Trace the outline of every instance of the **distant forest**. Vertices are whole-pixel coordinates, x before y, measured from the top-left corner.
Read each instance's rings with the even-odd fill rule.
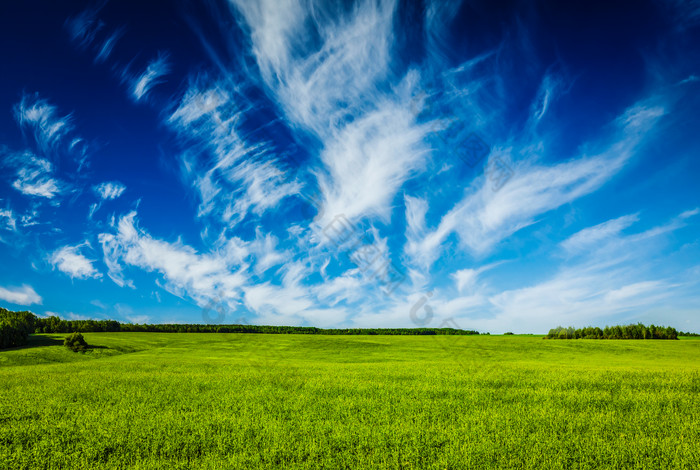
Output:
[[[156,332],[179,333],[251,333],[274,334],[309,334],[332,335],[478,335],[479,331],[448,328],[366,328],[324,329],[312,327],[249,325],[232,324],[228,325],[208,324],[141,324],[123,323],[113,320],[65,320],[55,316],[41,318],[28,311],[14,312],[0,307],[0,349],[26,344],[29,334],[36,333],[110,332]]]
[[[55,316],[39,317],[28,311],[15,312],[0,307],[0,348],[9,348],[26,344],[30,334],[37,333],[108,332],[156,332],[179,333],[250,333],[275,334],[361,335],[479,335],[479,331],[448,328],[364,328],[324,329],[313,327],[273,326],[261,325],[221,324],[141,324],[123,323],[113,320],[65,320]],[[640,323],[636,324],[601,328],[589,327],[579,329],[559,327],[550,330],[545,339],[678,339],[678,336],[700,336],[700,334],[687,332],[678,332],[673,328],[653,325],[647,326]]]
[[[549,331],[545,339],[678,339],[678,336],[692,335],[694,334],[678,333],[674,328],[652,325],[648,326],[638,323],[638,324],[607,326],[603,329],[596,327],[588,327],[576,329],[572,327],[566,328],[560,326]]]

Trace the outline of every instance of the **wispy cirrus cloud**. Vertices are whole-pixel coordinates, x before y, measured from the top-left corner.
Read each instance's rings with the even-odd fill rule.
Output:
[[[183,139],[183,145],[187,148],[182,157],[182,172],[185,182],[193,186],[200,198],[199,216],[214,214],[224,223],[234,225],[244,219],[249,212],[259,215],[278,206],[281,200],[300,191],[302,184],[290,177],[279,165],[274,151],[269,143],[256,141],[243,129],[247,108],[236,92],[222,83],[204,87],[192,85],[168,119],[169,123]]]
[[[9,207],[5,209],[0,209],[0,221],[3,221],[3,225],[5,229],[13,231],[16,230],[16,218],[13,212]]]
[[[116,199],[121,196],[126,189],[125,185],[117,181],[113,181],[109,182],[104,182],[97,185],[93,186],[93,191],[103,200],[112,200]]]
[[[137,226],[136,213],[132,212],[120,218],[113,233],[102,233],[99,237],[110,278],[120,286],[133,286],[132,282],[125,279],[124,268],[133,267],[160,274],[163,281],[160,285],[174,295],[194,300],[201,308],[213,301],[223,306],[230,312],[243,309],[243,315],[249,312],[253,313],[258,321],[280,324],[301,324],[304,320],[326,325],[346,318],[348,312],[342,307],[324,308],[315,308],[318,291],[303,282],[310,273],[310,267],[303,262],[288,259],[292,254],[278,251],[275,237],[258,232],[255,239],[248,241],[235,237],[229,239],[221,238],[210,252],[201,253],[180,241],[173,243],[155,238]],[[275,266],[280,268],[263,283],[258,277]],[[280,281],[276,283],[270,279],[278,275]],[[322,295],[333,296],[334,292],[325,291]]]
[[[337,135],[326,141],[327,145],[320,156],[326,168],[318,173],[318,177],[324,200],[324,208],[329,217],[342,213],[351,220],[363,216],[378,216],[388,223],[392,210],[392,201],[399,189],[408,178],[423,169],[423,161],[428,153],[427,147],[423,142],[427,129],[415,125],[410,109],[396,104],[384,106],[381,110],[369,113],[344,127]]]
[[[58,107],[52,104],[37,93],[30,94],[24,93],[20,102],[14,105],[13,112],[16,122],[25,136],[29,133],[28,147],[23,154],[36,154],[39,159],[49,161],[54,165],[61,163],[65,166],[74,166],[78,173],[89,166],[89,146],[85,139],[75,135],[72,114],[63,115],[59,112]]]
[[[20,287],[0,287],[0,299],[18,305],[24,305],[41,304],[43,300],[41,296],[37,294],[35,290],[30,286],[25,284]]]
[[[97,53],[95,57],[95,62],[100,63],[104,62],[108,59],[117,43],[124,34],[124,30],[120,28],[112,32],[102,43],[99,47]]]
[[[95,53],[95,63],[102,63],[108,60],[116,44],[124,34],[124,28],[118,28],[111,31],[111,33],[107,33],[108,28],[106,23],[99,16],[100,12],[106,1],[95,6],[87,8],[76,15],[67,19],[64,25],[69,35],[71,40],[79,49],[83,50],[92,49]]]
[[[94,260],[89,259],[80,252],[83,247],[90,247],[86,244],[74,246],[65,246],[53,252],[49,257],[49,261],[53,267],[75,279],[99,278],[101,275],[93,265]]]
[[[494,263],[476,268],[468,268],[455,271],[451,276],[455,282],[457,290],[461,293],[465,291],[473,290],[476,286],[479,276],[483,273],[495,267],[498,263]]]
[[[688,219],[695,216],[696,215],[700,214],[700,208],[696,208],[688,210],[687,210],[678,215],[680,219]]]
[[[135,101],[139,101],[145,98],[153,87],[163,82],[162,78],[170,72],[170,65],[167,54],[159,54],[158,57],[150,61],[145,69],[140,75],[133,77],[129,80],[131,88],[131,95]]]
[[[484,255],[502,240],[523,228],[535,222],[537,216],[592,192],[615,175],[632,156],[654,125],[665,113],[663,107],[637,104],[625,111],[615,122],[617,130],[607,142],[598,143],[599,149],[593,156],[584,155],[568,161],[550,166],[532,161],[513,162],[515,175],[497,193],[491,189],[486,176],[476,178],[467,190],[465,197],[444,215],[435,229],[426,229],[419,225],[409,223],[407,234],[406,254],[427,269],[439,255],[441,245],[451,233],[456,233],[463,245],[476,255]],[[511,149],[494,149],[493,154],[509,160]],[[419,207],[414,200],[412,206]]]
[[[123,277],[123,266],[133,266],[149,271],[160,273],[166,282],[165,288],[177,296],[188,296],[193,299],[201,306],[220,296],[233,304],[237,293],[248,277],[241,270],[245,268],[244,259],[249,255],[244,245],[233,240],[228,243],[218,252],[207,254],[200,254],[192,248],[179,242],[171,243],[154,238],[136,226],[136,212],[132,212],[120,218],[115,228],[116,233],[103,233],[98,237],[103,249],[105,264],[109,267],[109,277],[121,286],[131,284]]]
[[[93,191],[99,198],[98,202],[91,204],[88,215],[88,219],[92,219],[93,216],[101,206],[103,202],[118,199],[126,189],[125,185],[117,181],[103,182],[92,187]]]
[[[612,237],[618,236],[622,230],[626,229],[639,220],[638,214],[631,214],[604,222],[595,226],[584,229],[576,233],[564,241],[560,244],[563,249],[570,253],[576,253],[591,247],[599,246],[600,243]]]
[[[698,214],[700,210],[687,210],[667,222],[637,233],[623,234],[622,231],[630,227],[639,220],[639,214],[632,214],[613,219],[594,226],[585,228],[575,233],[560,243],[560,247],[571,255],[583,254],[587,256],[595,255],[600,257],[602,252],[607,256],[611,253],[616,253],[615,258],[619,257],[621,253],[629,251],[628,247],[652,240],[687,226],[688,219]]]
[[[381,96],[377,88],[389,72],[393,39],[392,23],[396,7],[394,1],[360,2],[348,12],[330,4],[318,5],[312,10],[304,2],[290,0],[282,2],[262,2],[254,4],[241,1],[234,2],[237,11],[241,14],[244,26],[251,31],[252,50],[265,82],[281,105],[288,118],[321,136],[327,136],[351,116],[373,108],[374,98]]]
[[[14,106],[14,115],[17,122],[22,130],[30,130],[32,134],[40,152],[47,156],[51,155],[59,144],[73,129],[72,120],[70,116],[60,116],[57,107],[50,104],[47,100],[40,98],[38,94],[25,94],[17,105]]]
[[[299,284],[305,269],[300,263],[291,263],[285,266],[286,272],[283,277],[281,285],[274,285],[270,282],[261,283],[244,287],[245,301],[251,310],[263,316],[270,315],[281,315],[288,318],[299,314],[313,305],[308,288]]]
[[[97,33],[105,27],[104,23],[97,17],[103,5],[98,5],[95,7],[87,8],[76,15],[67,19],[64,25],[68,32],[72,41],[80,47],[84,49],[90,46],[95,40]]]
[[[392,198],[404,182],[422,166],[427,153],[423,140],[428,128],[416,124],[410,104],[411,95],[420,77],[413,72],[388,91],[385,86],[391,71],[391,66],[396,3],[391,1],[360,2],[347,12],[328,4],[309,9],[304,2],[290,0],[273,6],[263,3],[233,2],[241,24],[250,32],[252,49],[265,85],[287,119],[290,127],[312,133],[323,143],[319,157],[324,166],[314,170],[321,191],[327,215],[332,216],[343,213],[351,219],[361,216],[390,218]]]
[[[9,160],[11,165],[16,168],[16,178],[12,185],[15,189],[28,196],[39,197],[53,199],[61,194],[65,189],[65,185],[54,176],[54,168],[52,164],[49,160],[37,157],[28,151],[23,154],[16,155]]]

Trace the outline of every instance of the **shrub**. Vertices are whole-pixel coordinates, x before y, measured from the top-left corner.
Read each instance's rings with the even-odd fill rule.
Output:
[[[89,346],[80,332],[75,332],[65,338],[63,345],[75,352],[84,352]]]
[[[514,333],[512,332],[505,332],[504,335],[514,335]]]

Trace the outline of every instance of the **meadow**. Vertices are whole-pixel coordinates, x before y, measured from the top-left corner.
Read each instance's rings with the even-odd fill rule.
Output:
[[[64,334],[32,335],[29,346],[0,352],[0,467],[10,469],[73,469],[386,468],[448,469],[467,468],[700,468],[700,339],[682,338],[678,341],[591,340],[546,341],[539,336],[350,336],[189,333],[83,333],[91,348],[87,353],[73,353],[61,345]]]

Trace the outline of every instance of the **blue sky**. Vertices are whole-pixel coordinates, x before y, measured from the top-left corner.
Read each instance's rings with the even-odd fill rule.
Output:
[[[696,1],[580,2],[445,2],[235,0],[203,2],[4,2],[0,8],[0,38],[3,55],[0,83],[0,304],[68,318],[107,318],[136,322],[211,322],[356,327],[450,326],[494,332],[543,332],[560,324],[580,327],[642,321],[700,332],[700,150],[698,106],[700,102],[700,3]]]

